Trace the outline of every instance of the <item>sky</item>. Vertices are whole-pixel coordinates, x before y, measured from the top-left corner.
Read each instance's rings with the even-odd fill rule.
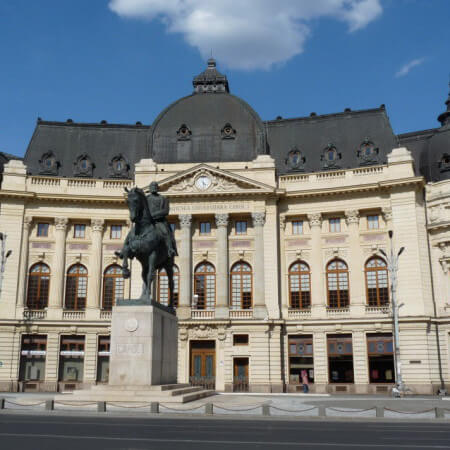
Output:
[[[217,61],[218,69],[228,77],[231,92],[247,101],[264,120],[306,116],[313,112],[322,114],[377,107],[385,103],[395,134],[438,127],[437,116],[444,111],[449,88],[450,60],[450,36],[448,32],[450,0],[90,0],[0,0],[0,150],[23,157],[39,116],[44,120],[64,121],[70,118],[77,122],[142,123],[150,125],[160,112],[172,102],[192,92],[192,78],[206,68],[206,61],[212,54]]]

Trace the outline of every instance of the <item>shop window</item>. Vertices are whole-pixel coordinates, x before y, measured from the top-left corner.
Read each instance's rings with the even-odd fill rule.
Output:
[[[327,277],[328,299],[328,308],[347,308],[349,305],[349,290],[348,269],[346,264],[344,261],[337,259],[333,259],[327,266]]]
[[[109,379],[109,371],[110,349],[110,336],[99,336],[98,341],[98,348],[97,371],[97,382],[102,383],[107,383]]]
[[[70,335],[72,336],[61,336],[60,354],[59,363],[59,381],[72,382],[82,382],[83,380],[85,345],[85,336]]]
[[[45,371],[46,353],[47,337],[44,335],[22,335],[19,381],[29,382],[30,381],[43,381],[45,378]]]
[[[303,234],[303,221],[299,220],[295,220],[293,221],[292,222],[292,233],[295,234]]]
[[[378,257],[370,258],[365,265],[366,284],[367,292],[367,305],[376,307],[385,306],[389,304],[388,274],[386,262],[382,259]]]
[[[249,335],[247,334],[234,334],[233,337],[233,345],[236,346],[240,346],[245,345],[245,346],[249,344]]]
[[[303,335],[301,336],[288,336],[288,343],[289,365],[289,384],[302,384],[302,379],[301,374],[303,370],[306,370],[310,384],[314,382],[313,348],[313,339],[312,335]]]
[[[121,239],[122,237],[122,225],[111,225],[111,236],[110,234],[111,239]]]
[[[337,233],[341,232],[341,222],[340,218],[330,218],[329,221],[329,232],[332,233]]]
[[[37,236],[40,237],[48,237],[49,225],[48,223],[38,223],[37,226]]]
[[[290,307],[294,309],[310,309],[311,303],[310,270],[308,265],[301,261],[297,261],[290,266],[289,271],[289,285]]]
[[[353,355],[352,342],[352,335],[327,335],[328,356],[329,376],[330,383],[354,383]]]
[[[78,238],[83,239],[85,238],[86,226],[85,224],[74,224],[74,238]]]
[[[165,269],[161,269],[158,273],[158,287],[157,291],[158,295],[158,302],[168,307],[170,293],[169,288],[168,277]],[[178,267],[174,264],[173,269],[174,292],[173,297],[174,307],[176,308],[178,306],[179,294],[179,271]]]
[[[252,270],[250,265],[245,262],[239,262],[234,264],[230,273],[231,305],[231,309],[248,309],[252,308]]]
[[[367,337],[368,359],[369,363],[369,377],[370,383],[394,383],[395,381],[393,345],[393,339],[391,334],[368,334]]]
[[[27,301],[27,307],[31,309],[45,309],[48,305],[50,276],[50,269],[45,263],[36,263],[30,269],[28,278]]]
[[[207,262],[203,262],[196,267],[194,275],[194,301],[193,308],[199,310],[210,309],[214,309],[216,298],[216,278],[215,269],[213,265]]]
[[[105,270],[103,280],[103,290],[102,309],[111,311],[112,307],[116,305],[118,300],[124,298],[124,280],[121,266],[115,264],[110,266]]]
[[[211,222],[207,221],[203,222],[200,222],[200,234],[210,234],[211,232]]]
[[[68,269],[66,279],[65,308],[69,310],[84,310],[86,306],[88,273],[87,269],[82,264],[75,264]]]
[[[247,221],[236,221],[235,224],[235,231],[237,235],[243,235],[247,234]]]

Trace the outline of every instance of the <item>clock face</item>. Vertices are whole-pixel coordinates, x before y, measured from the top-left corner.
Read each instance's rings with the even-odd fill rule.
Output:
[[[195,182],[196,187],[201,190],[205,190],[208,189],[211,184],[211,180],[208,176],[204,175],[202,175],[197,178]]]

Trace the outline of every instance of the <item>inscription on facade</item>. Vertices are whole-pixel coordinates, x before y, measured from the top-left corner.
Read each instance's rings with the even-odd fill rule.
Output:
[[[201,211],[210,210],[208,211],[231,210],[239,210],[250,211],[250,203],[209,203],[207,204],[200,204],[178,205],[171,205],[169,214],[173,214],[181,212]]]
[[[365,235],[363,238],[365,242],[380,242],[384,241],[384,234],[371,234],[369,235]]]
[[[324,241],[325,244],[345,244],[347,240],[347,238],[343,236],[344,237],[335,237],[325,238]]]

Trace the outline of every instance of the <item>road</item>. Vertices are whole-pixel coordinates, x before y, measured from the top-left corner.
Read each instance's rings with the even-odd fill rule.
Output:
[[[101,417],[93,414],[89,416],[72,415],[68,416],[10,414],[1,412],[0,417],[0,449],[15,450],[29,449],[38,450],[78,450],[123,449],[204,450],[214,448],[214,450],[293,449],[335,450],[372,449],[402,449],[419,450],[450,449],[450,423],[417,423],[318,421],[296,421],[263,419],[255,420],[249,419],[186,418],[140,417]]]

